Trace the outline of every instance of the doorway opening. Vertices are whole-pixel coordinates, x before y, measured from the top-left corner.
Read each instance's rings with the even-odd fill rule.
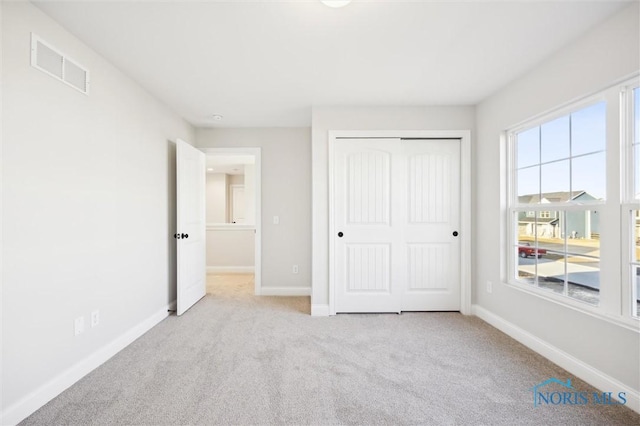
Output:
[[[206,158],[206,249],[207,293],[211,293],[213,287],[232,284],[244,287],[251,286],[251,291],[256,295],[261,295],[261,223],[260,216],[261,185],[260,148],[203,148]]]

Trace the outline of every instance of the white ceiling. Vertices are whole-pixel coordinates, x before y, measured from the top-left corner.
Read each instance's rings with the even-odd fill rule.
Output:
[[[616,1],[491,1],[481,0],[451,1],[355,0],[344,8],[332,9],[315,0],[279,1],[270,0],[202,1],[44,1],[35,2],[44,11],[193,124],[204,127],[295,127],[311,125],[311,108],[315,105],[347,106],[473,105],[485,98],[625,5]],[[221,114],[225,119],[214,122],[211,114]]]

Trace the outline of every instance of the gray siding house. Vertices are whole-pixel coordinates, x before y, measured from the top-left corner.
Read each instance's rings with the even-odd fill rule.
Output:
[[[519,235],[535,236],[545,238],[554,238],[561,239],[565,237],[587,239],[599,239],[599,215],[596,209],[578,212],[566,212],[566,217],[559,211],[550,210],[548,211],[540,211],[537,219],[534,211],[521,211],[518,215],[518,229]],[[566,191],[518,196],[519,204],[534,204],[561,203],[569,201],[593,201],[597,199],[585,191],[574,191],[573,193]]]

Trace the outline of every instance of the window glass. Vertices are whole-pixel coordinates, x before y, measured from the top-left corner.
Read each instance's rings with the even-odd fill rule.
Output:
[[[517,212],[517,238],[514,255],[517,256],[517,280],[555,293],[560,294],[594,305],[599,304],[600,284],[600,227],[599,214],[597,210],[561,211],[557,210],[537,212],[536,217],[531,217],[525,209]]]
[[[606,150],[606,102],[601,102],[585,108],[571,114],[571,155],[574,156]]]
[[[535,249],[536,243],[535,233],[536,225],[535,211],[531,215],[524,211],[519,211],[515,213],[517,226],[516,236],[517,240],[514,249],[514,255],[518,257],[517,279],[520,281],[531,284],[535,284],[536,270],[536,264],[530,260],[532,254]]]
[[[564,116],[544,124],[541,127],[540,135],[541,143],[541,162],[544,163],[549,161],[553,161],[570,157],[570,121],[569,116]]]
[[[518,184],[517,183],[518,191],[518,202],[524,204],[533,204],[539,202],[540,184],[540,170],[539,165],[518,170],[518,174],[517,178]]]
[[[560,211],[542,211],[538,213],[536,234],[538,243],[536,261],[538,266],[537,270],[538,274],[538,287],[561,294],[565,294],[565,246],[563,226],[564,220],[564,213]]]
[[[592,103],[560,116],[556,115],[546,121],[536,118],[526,130],[509,133],[511,157],[516,164],[510,164],[509,181],[515,184],[510,190],[511,196],[509,210],[511,237],[509,262],[510,282],[523,284],[537,292],[546,294],[559,300],[555,295],[595,307],[607,314],[617,314],[616,307],[624,306],[625,316],[640,317],[640,204],[640,88],[636,77],[632,82],[614,86],[599,93],[600,102]],[[603,205],[615,212],[620,207],[629,215],[620,226],[605,227],[604,248],[607,252],[616,241],[625,243],[619,248],[624,260],[601,258],[601,210]],[[617,145],[621,140],[608,140],[607,126],[625,126],[620,134],[631,137],[621,154]],[[623,198],[607,199],[607,183],[621,183]],[[600,292],[613,301],[600,307]]]
[[[521,168],[540,163],[539,127],[537,127],[520,133],[517,136],[517,168]]]
[[[575,299],[594,305],[598,305],[599,301],[600,287],[600,268],[599,259],[576,256],[568,256],[567,263],[568,296]]]
[[[517,181],[516,185],[519,204],[533,204],[549,202],[561,203],[606,200],[606,102],[601,102],[516,134],[517,154]],[[640,168],[640,149],[636,149],[636,162]],[[640,179],[640,171],[635,175]],[[640,188],[640,180],[635,187]]]
[[[573,159],[571,171],[572,177],[572,199],[575,201],[586,201],[601,200],[605,198],[606,188],[606,160],[604,152],[577,157]]]
[[[545,164],[541,166],[541,197],[551,202],[564,202],[569,201],[568,197],[570,189],[570,161],[568,160],[561,161]],[[555,194],[557,193],[565,193],[563,194]]]

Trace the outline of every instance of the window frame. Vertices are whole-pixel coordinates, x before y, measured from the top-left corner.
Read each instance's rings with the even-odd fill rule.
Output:
[[[624,315],[640,322],[640,309],[634,309],[634,305],[637,306],[637,300],[638,295],[634,295],[633,278],[634,267],[640,267],[640,259],[634,259],[635,242],[633,240],[635,222],[640,208],[640,198],[636,198],[635,194],[640,192],[640,188],[635,188],[636,176],[640,171],[635,169],[635,149],[640,149],[640,145],[635,146],[635,107],[634,90],[640,91],[640,82],[638,77],[626,82],[621,89],[621,101],[620,99],[622,138],[622,150],[620,158],[621,166],[621,207],[620,212],[621,234],[621,242],[623,249],[623,256],[621,256],[621,276],[622,294],[628,296],[622,300]]]
[[[633,129],[627,120],[632,119],[633,88],[640,86],[639,75],[635,74],[590,95],[567,103],[559,107],[533,117],[509,128],[503,133],[506,149],[506,242],[504,255],[507,259],[505,283],[515,289],[633,330],[638,331],[638,317],[632,315],[631,266],[631,237],[622,230],[631,225],[624,217],[631,207],[640,210],[640,199],[629,203],[630,190],[627,186],[635,181],[625,182],[629,167],[633,167],[633,156],[629,154]],[[605,172],[607,181],[605,199],[560,203],[518,204],[517,178],[518,174],[516,139],[517,134],[596,104],[602,101],[606,102],[606,146],[605,150],[606,166]],[[601,241],[600,270],[601,274],[600,301],[597,306],[565,295],[556,293],[517,279],[518,267],[518,252],[513,248],[518,246],[518,212],[533,212],[539,216],[542,211],[552,211],[563,212],[588,210],[609,211],[609,217],[620,217],[620,225],[613,231],[618,233]],[[620,262],[611,260],[612,256],[602,255],[608,247],[616,247]],[[603,271],[608,277],[622,276],[617,285],[609,279],[603,282]],[[610,184],[610,179],[617,180]]]

